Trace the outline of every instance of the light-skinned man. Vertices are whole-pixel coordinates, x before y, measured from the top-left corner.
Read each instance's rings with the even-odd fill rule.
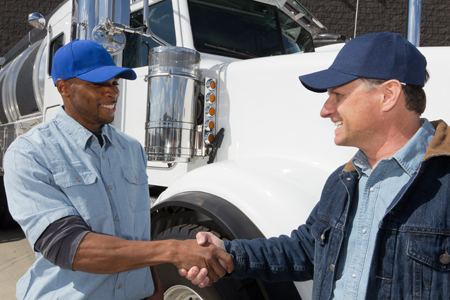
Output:
[[[384,32],[359,36],[344,46],[329,69],[299,77],[302,84],[312,92],[328,92],[328,97],[320,113],[321,117],[328,118],[336,125],[334,142],[338,145],[356,147],[360,149],[351,160],[337,169],[327,180],[321,198],[304,225],[293,231],[291,235],[267,239],[222,241],[207,233],[198,233],[197,238],[200,245],[214,244],[233,255],[235,264],[232,276],[239,278],[252,277],[270,281],[314,279],[313,299],[448,299],[450,282],[450,130],[444,121],[430,122],[420,117],[425,109],[426,99],[423,87],[428,78],[425,58],[418,49],[398,34]],[[179,273],[200,286],[208,285],[207,271],[193,268],[188,271],[182,269]]]

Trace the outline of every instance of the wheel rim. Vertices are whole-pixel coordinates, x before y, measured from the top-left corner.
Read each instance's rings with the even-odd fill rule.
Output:
[[[190,288],[186,286],[178,285],[169,288],[164,294],[164,300],[203,300],[195,291]]]

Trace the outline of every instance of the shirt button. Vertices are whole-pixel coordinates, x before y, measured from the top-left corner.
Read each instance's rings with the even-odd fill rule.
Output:
[[[356,274],[352,274],[352,278],[356,278],[357,275]]]
[[[81,179],[79,178],[75,179],[79,182],[81,182]]]
[[[119,221],[119,217],[117,215],[115,218],[115,221]]]
[[[367,233],[367,229],[363,229],[362,232],[364,234],[366,234]]]
[[[92,135],[92,141],[96,140],[95,139],[94,135],[93,137]]]
[[[104,155],[102,155],[102,159],[104,159]]]
[[[137,178],[139,177],[135,176],[136,181],[139,179]]]
[[[122,285],[120,283],[118,286],[118,289],[121,289],[122,287]]]
[[[107,187],[111,190],[113,188],[110,186]]]
[[[334,268],[335,268],[334,264],[331,264],[330,267],[330,271],[333,272],[334,272]]]
[[[370,190],[370,192],[374,192],[375,188],[373,187],[371,187]]]

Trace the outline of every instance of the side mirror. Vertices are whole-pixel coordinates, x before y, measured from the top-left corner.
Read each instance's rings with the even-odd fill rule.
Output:
[[[46,20],[45,19],[40,13],[35,12],[30,14],[29,13],[28,20],[29,24],[34,27],[39,29],[43,29],[44,28],[46,24]]]
[[[312,37],[315,45],[326,44],[346,43],[350,40],[345,37],[346,36],[335,34],[326,33],[322,34],[318,34]]]

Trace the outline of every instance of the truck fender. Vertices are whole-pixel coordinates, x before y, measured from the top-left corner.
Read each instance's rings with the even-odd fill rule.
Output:
[[[163,230],[154,228],[158,220],[158,212],[169,207],[174,208],[186,208],[200,213],[210,219],[224,231],[227,237],[232,239],[239,238],[251,239],[256,238],[264,238],[262,232],[254,225],[252,221],[247,218],[244,213],[231,203],[215,195],[207,193],[194,191],[192,192],[185,192],[174,195],[164,201],[159,203],[152,207],[152,237]],[[292,282],[279,282],[275,283],[265,282],[258,280],[258,284],[264,287],[264,293],[268,299],[287,299],[300,300],[298,287]]]
[[[161,204],[165,202],[183,199],[183,204],[200,207],[208,207],[211,214],[216,214],[216,218],[226,218],[219,215],[229,214],[229,221],[223,219],[222,222],[228,222],[231,229],[241,219],[251,223],[266,237],[278,236],[282,234],[290,234],[292,230],[304,223],[317,202],[326,179],[331,171],[309,162],[300,160],[262,157],[258,158],[249,157],[214,163],[198,168],[187,173],[172,184],[161,194],[156,203]],[[198,196],[202,193],[210,196],[194,197],[190,198],[186,193],[193,193]],[[240,230],[245,226],[239,226]],[[267,221],[270,215],[270,222]]]
[[[185,208],[199,212],[209,218],[220,227],[225,230],[228,236],[232,238],[243,238],[247,239],[260,238],[264,238],[265,236],[245,214],[235,206],[229,202],[215,195],[198,191],[192,191],[188,192],[185,192],[174,195],[164,201],[157,204],[151,208],[152,215],[156,215],[160,209],[171,207],[176,207]]]

